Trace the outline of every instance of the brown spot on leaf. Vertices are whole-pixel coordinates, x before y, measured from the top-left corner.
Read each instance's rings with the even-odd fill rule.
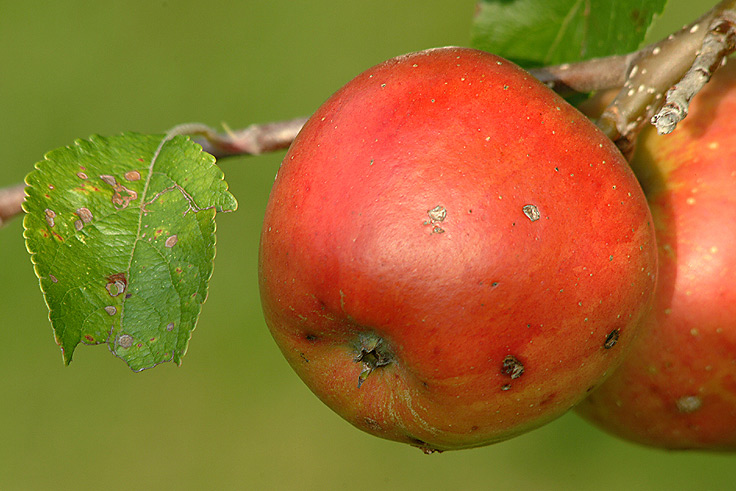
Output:
[[[81,231],[84,225],[83,224],[81,220],[77,220],[74,222],[74,226],[77,231]]]
[[[133,337],[127,334],[124,334],[119,336],[117,340],[117,344],[121,347],[125,349],[130,348],[133,344]]]
[[[110,175],[99,175],[100,179],[107,184],[113,187],[114,193],[111,199],[112,203],[119,209],[124,209],[134,200],[138,198],[137,192],[126,187],[118,183],[115,177]]]
[[[117,312],[117,308],[114,306],[108,306],[104,307],[104,310],[111,316],[115,315]]]
[[[107,281],[106,288],[111,297],[115,297],[126,291],[127,285],[127,281],[125,273],[117,273],[107,277]]]
[[[55,225],[55,221],[56,213],[52,210],[47,208],[46,210],[45,208],[45,216],[47,223],[50,227],[54,227]]]
[[[177,242],[178,238],[176,234],[175,234],[168,237],[165,242],[165,246],[168,248],[172,248]]]
[[[57,283],[58,281],[58,280],[53,274],[49,274],[49,276],[50,280],[54,283]]]
[[[88,178],[88,176],[83,172],[78,172],[77,175],[77,177],[83,180],[89,179]]]
[[[107,184],[113,187],[117,187],[118,185],[117,181],[115,177],[111,175],[99,175],[100,179]]]
[[[172,322],[166,326],[166,330],[170,332],[174,330],[175,324]]]
[[[85,207],[81,207],[76,210],[76,213],[79,218],[85,223],[90,223],[94,217],[89,209]]]
[[[141,179],[141,175],[139,171],[135,170],[131,170],[133,171],[129,171],[124,174],[124,178],[129,181],[137,181]]]

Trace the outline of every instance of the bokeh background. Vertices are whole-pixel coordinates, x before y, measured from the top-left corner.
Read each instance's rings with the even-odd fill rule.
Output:
[[[221,161],[231,189],[240,202],[239,212],[218,216],[218,254],[210,294],[182,367],[166,364],[136,375],[102,346],[78,348],[72,366],[64,367],[49,324],[45,306],[23,242],[21,219],[0,229],[0,489],[445,489],[626,490],[735,489],[736,456],[700,453],[672,453],[644,448],[609,437],[571,414],[535,432],[491,447],[426,456],[416,449],[372,437],[351,427],[319,402],[290,370],[272,341],[261,314],[257,286],[257,247],[261,219],[275,172],[283,154]],[[194,121],[235,127],[311,114],[324,99],[359,72],[380,61],[402,53],[442,45],[468,45],[475,0],[267,1],[16,1],[0,0],[0,187],[20,182],[44,152],[94,133],[109,135],[124,131],[161,132],[177,124]],[[716,1],[672,0],[651,37],[661,36],[701,13]]]

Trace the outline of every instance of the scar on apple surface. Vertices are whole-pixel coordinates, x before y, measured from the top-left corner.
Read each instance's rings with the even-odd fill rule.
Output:
[[[502,363],[502,373],[509,376],[512,380],[518,378],[522,376],[524,372],[524,366],[515,356],[511,355],[507,355],[504,359]]]
[[[606,338],[603,347],[608,350],[612,348],[616,345],[620,335],[620,329],[615,329],[609,333]]]
[[[697,396],[684,396],[677,400],[676,403],[677,408],[680,413],[689,414],[694,412],[701,408],[702,404],[701,398]]]
[[[440,234],[445,232],[445,230],[437,224],[444,221],[447,215],[447,209],[441,205],[438,205],[426,212],[430,220],[426,220],[422,223],[425,225],[433,225],[432,233]]]
[[[534,222],[540,219],[541,215],[538,209],[535,205],[531,204],[527,204],[522,207],[523,212],[530,220],[530,221]]]

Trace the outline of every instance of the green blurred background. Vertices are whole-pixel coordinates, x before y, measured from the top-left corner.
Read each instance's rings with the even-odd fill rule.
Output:
[[[257,290],[256,263],[260,221],[282,153],[221,161],[230,187],[241,204],[237,213],[218,216],[218,255],[209,297],[182,367],[167,364],[136,375],[103,347],[79,347],[71,366],[65,368],[52,335],[45,306],[23,244],[21,219],[0,230],[0,489],[372,489],[376,488],[589,490],[736,489],[735,456],[654,451],[611,438],[571,414],[539,430],[513,440],[485,448],[426,456],[416,449],[372,437],[351,427],[316,399],[289,368],[272,341],[262,318]],[[0,187],[19,182],[44,152],[94,133],[110,135],[124,131],[161,132],[181,122],[228,123],[232,128],[309,114],[336,89],[372,64],[402,53],[442,45],[468,45],[474,0],[271,1],[207,2],[153,0],[118,2],[0,0],[0,146],[2,150]],[[673,0],[655,30],[659,36],[692,19],[715,1]]]

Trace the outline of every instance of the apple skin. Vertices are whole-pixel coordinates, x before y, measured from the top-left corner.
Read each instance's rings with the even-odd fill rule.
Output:
[[[728,65],[717,71],[708,85],[693,99],[688,116],[671,135],[659,136],[652,127],[641,134],[632,165],[646,192],[655,223],[659,252],[658,282],[654,307],[646,320],[646,326],[623,365],[598,389],[576,409],[579,414],[612,434],[634,442],[667,449],[736,450],[736,288],[732,285],[736,274],[736,118],[736,66]]]
[[[375,435],[420,447],[427,452],[478,446],[504,440],[542,425],[567,411],[620,362],[652,297],[656,270],[656,247],[651,217],[641,187],[617,148],[580,113],[518,66],[491,54],[465,48],[439,48],[397,57],[365,71],[328,99],[307,122],[284,158],[269,198],[260,242],[259,274],[263,311],[272,335],[293,369],[319,398],[353,425]]]

